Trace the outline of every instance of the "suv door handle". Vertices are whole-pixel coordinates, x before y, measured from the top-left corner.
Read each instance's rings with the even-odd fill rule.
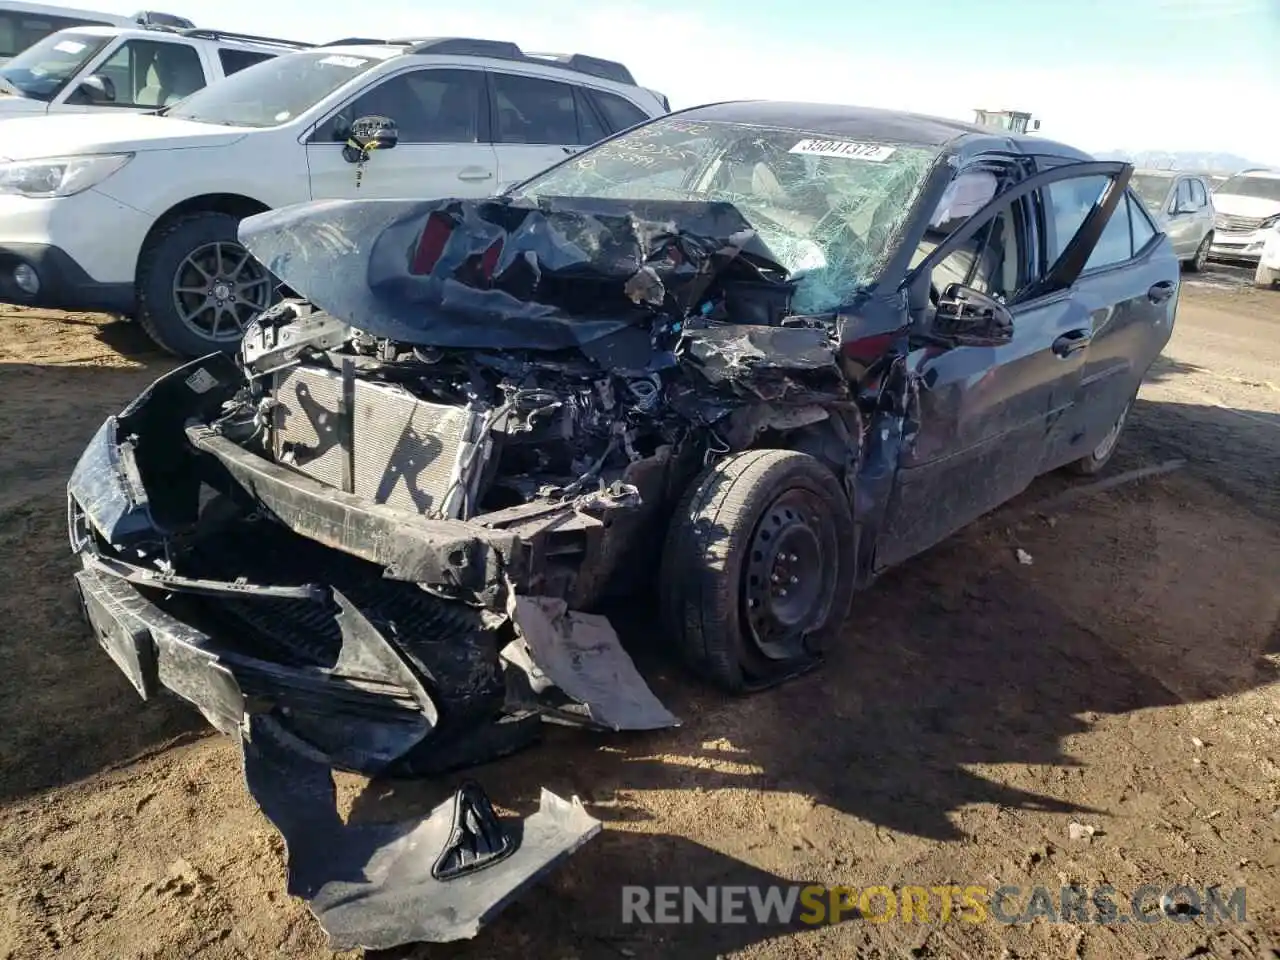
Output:
[[[493,178],[494,174],[492,170],[486,169],[478,166],[474,167],[463,168],[457,175],[458,179],[466,181],[480,181]]]
[[[1053,341],[1052,348],[1054,354],[1061,358],[1065,358],[1078,351],[1088,346],[1092,338],[1092,330],[1085,328],[1070,331],[1058,337]]]
[[[1173,295],[1175,288],[1175,284],[1171,281],[1160,281],[1150,287],[1147,293],[1148,299],[1153,303],[1160,303],[1166,301]]]

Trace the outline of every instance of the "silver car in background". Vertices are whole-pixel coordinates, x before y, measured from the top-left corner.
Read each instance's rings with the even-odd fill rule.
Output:
[[[1210,185],[1204,175],[1170,170],[1136,170],[1129,184],[1172,242],[1175,253],[1186,269],[1195,272],[1203,269],[1213,243],[1215,214]]]

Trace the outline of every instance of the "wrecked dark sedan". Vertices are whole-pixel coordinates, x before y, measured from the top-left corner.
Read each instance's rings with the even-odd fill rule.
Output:
[[[503,901],[600,827],[576,804],[550,795],[519,832],[495,818],[477,787],[433,813],[424,840],[348,838],[332,811],[307,819],[290,791],[332,808],[329,768],[418,776],[480,762],[527,745],[545,720],[606,730],[663,728],[677,722],[648,689],[601,611],[615,597],[654,595],[664,620],[661,638],[700,676],[731,692],[766,687],[812,667],[840,635],[855,593],[885,568],[925,549],[1058,467],[1094,474],[1109,461],[1142,378],[1170,336],[1179,292],[1178,258],[1127,185],[1132,169],[1038,137],[1008,136],[950,121],[848,107],[746,101],[701,107],[661,118],[599,143],[493,200],[324,201],[266,213],[244,221],[241,242],[294,294],[250,326],[237,360],[214,354],[172,371],[98,431],[69,481],[69,535],[84,567],[75,579],[100,642],[145,698],[165,687],[194,703],[217,728],[243,739],[248,785],[291,844],[290,888],[308,898],[340,946],[468,936]],[[462,863],[467,895],[438,869],[444,861]],[[340,859],[337,881],[315,859],[320,848]],[[407,897],[445,906],[405,916]]]

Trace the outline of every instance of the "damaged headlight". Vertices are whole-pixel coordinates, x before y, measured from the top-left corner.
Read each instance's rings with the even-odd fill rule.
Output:
[[[0,194],[18,195],[30,198],[58,198],[71,196],[97,185],[118,171],[133,158],[132,153],[43,158],[36,160],[10,162],[0,165]]]

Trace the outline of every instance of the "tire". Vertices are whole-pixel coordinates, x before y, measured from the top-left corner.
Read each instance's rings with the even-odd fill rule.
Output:
[[[1202,272],[1207,262],[1210,249],[1212,245],[1213,237],[1213,233],[1209,232],[1202,240],[1191,260],[1187,261],[1185,265],[1187,271],[1191,273],[1197,273]]]
[[[244,326],[255,314],[275,300],[275,279],[252,257],[241,263],[240,256],[249,256],[237,239],[238,218],[224,213],[205,211],[180,216],[162,225],[146,243],[140,256],[137,283],[138,319],[144,330],[163,350],[188,359],[216,352],[232,353],[238,348]],[[203,301],[209,306],[200,307],[202,294],[175,290],[181,285],[191,291],[208,282],[210,293]],[[191,261],[199,260],[215,272],[227,274],[208,280]],[[210,266],[214,251],[221,251],[225,268],[222,272]],[[192,314],[202,310],[189,325],[179,310],[180,299]],[[232,296],[219,309],[211,296],[225,291]],[[235,290],[232,282],[242,278],[253,281],[253,286]],[[240,270],[232,276],[232,268],[239,262]]]
[[[1119,443],[1120,437],[1135,399],[1136,395],[1125,404],[1116,422],[1106,436],[1089,454],[1067,465],[1067,469],[1079,476],[1093,476],[1101,472],[1111,460]]]
[[[754,450],[727,457],[703,472],[690,486],[672,518],[663,554],[659,587],[664,625],[691,671],[733,694],[775,683],[814,664],[828,641],[843,626],[853,597],[856,554],[855,528],[849,503],[836,477],[812,456],[785,450]]]
[[[1255,271],[1254,282],[1254,286],[1259,288],[1268,289],[1273,288],[1280,279],[1280,270],[1268,269],[1260,261]]]

